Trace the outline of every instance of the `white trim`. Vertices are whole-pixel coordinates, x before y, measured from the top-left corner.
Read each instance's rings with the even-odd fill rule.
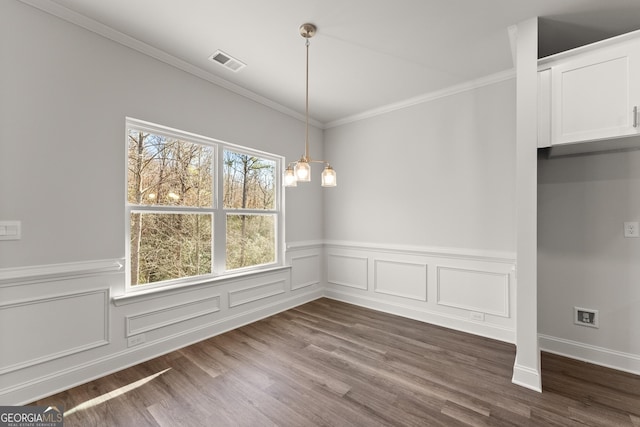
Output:
[[[286,242],[286,250],[300,250],[309,249],[322,248],[325,243],[323,240],[313,240],[309,241],[304,241]]]
[[[322,297],[321,290],[314,290],[307,293],[303,293],[230,316],[225,317],[203,325],[149,342],[76,365],[18,384],[14,384],[0,390],[0,401],[7,405],[23,405],[99,378],[170,352],[268,317]]]
[[[359,249],[363,250],[397,254],[402,253],[412,255],[421,255],[442,258],[446,258],[465,259],[490,262],[507,263],[511,264],[515,262],[515,252],[500,251],[464,248],[431,247],[425,246],[401,245],[386,245],[374,243],[362,242],[336,241],[329,240],[325,242],[325,247],[330,248],[345,248],[355,250]]]
[[[212,277],[206,277],[200,280],[169,286],[151,288],[133,291],[112,297],[113,304],[118,307],[124,305],[136,303],[152,299],[164,297],[170,294],[176,294],[191,291],[198,288],[202,288],[218,286],[224,283],[251,278],[252,276],[265,275],[291,269],[291,266],[280,266],[262,270],[253,270],[240,273],[224,275]]]
[[[436,284],[437,292],[437,299],[436,304],[438,305],[478,312],[489,314],[506,318],[510,317],[509,309],[510,301],[510,296],[509,292],[510,284],[510,277],[508,273],[504,273],[475,269],[455,267],[437,265],[436,268],[436,274],[437,280]],[[452,302],[448,302],[441,299],[441,277],[440,273],[444,270],[465,272],[469,272],[482,275],[496,276],[504,279],[503,284],[503,289],[504,305],[501,311],[492,311],[485,308],[474,306],[469,306]]]
[[[109,288],[77,292],[72,292],[41,298],[35,298],[27,300],[14,301],[9,303],[0,305],[0,310],[9,309],[20,306],[39,304],[66,299],[70,299],[84,296],[102,294],[104,306],[103,331],[103,335],[101,339],[61,351],[27,360],[0,368],[0,376],[12,372],[48,362],[109,344],[110,329]],[[64,333],[63,330],[58,332]]]
[[[6,268],[0,269],[0,288],[55,280],[117,272],[123,271],[124,265],[124,259],[113,259],[111,260],[81,261],[80,262],[40,265],[24,267]]]
[[[126,116],[125,121],[125,148],[130,146],[130,132],[146,132],[163,137],[195,144],[210,150],[212,164],[209,173],[211,177],[212,197],[210,204],[199,206],[175,206],[163,203],[155,204],[135,203],[125,199],[125,241],[130,242],[131,219],[132,213],[145,214],[205,215],[210,217],[212,232],[215,230],[224,237],[226,226],[226,220],[230,215],[271,216],[274,220],[274,231],[276,255],[273,262],[228,270],[225,262],[226,240],[212,237],[211,242],[212,259],[209,273],[193,276],[188,276],[148,283],[132,285],[131,270],[131,245],[127,243],[125,247],[125,293],[137,293],[141,288],[148,289],[181,286],[212,279],[223,276],[251,271],[262,271],[284,265],[283,253],[284,239],[284,191],[280,181],[285,160],[283,156],[230,143],[221,140]],[[275,195],[274,206],[269,209],[242,209],[223,206],[224,160],[224,151],[245,155],[253,156],[273,164],[274,190]],[[125,169],[125,183],[130,179]]]
[[[316,285],[320,283],[319,281],[310,281],[294,286],[292,283],[291,290],[292,291],[297,291],[297,290],[312,286]]]
[[[513,372],[512,383],[529,389],[538,392],[542,393],[541,380],[539,370],[534,369],[524,366],[516,364],[514,365]]]
[[[303,256],[291,257],[291,262],[292,272],[293,274],[293,268],[296,260],[309,259],[316,259],[319,266],[320,258],[320,254],[315,254],[305,255]],[[298,284],[296,284],[291,281],[291,291],[297,290],[306,287],[315,285],[321,282],[318,280],[313,280],[305,282]]]
[[[428,264],[424,263],[402,261],[382,259],[376,259],[373,259],[374,276],[373,277],[373,291],[376,293],[394,296],[423,302],[427,302],[428,286],[428,271],[429,269]],[[390,264],[419,267],[424,270],[424,295],[414,295],[400,292],[396,292],[386,289],[379,288],[378,277],[378,266],[387,263],[385,264]]]
[[[228,291],[227,295],[228,297],[228,307],[232,308],[247,304],[264,299],[283,294],[286,292],[286,280],[277,280],[275,281],[267,282]],[[233,298],[236,294],[240,294],[243,292],[272,286],[274,285],[282,285],[281,288],[272,289],[262,294],[249,297],[235,301]]]
[[[640,375],[640,355],[627,353],[592,345],[547,335],[539,334],[540,349],[543,351],[586,362],[638,375]]]
[[[125,336],[128,338],[135,335],[151,331],[206,315],[215,313],[220,311],[220,303],[221,295],[214,295],[214,296],[185,303],[170,306],[155,310],[153,310],[138,314],[125,316]],[[206,303],[213,302],[212,307],[205,310],[198,311],[162,322],[158,322],[154,324],[136,329],[133,328],[133,322],[136,320],[162,313],[168,313],[175,309],[195,306],[200,303]]]
[[[324,125],[323,129],[327,129],[344,125],[410,107],[420,104],[427,103],[439,99],[498,83],[515,78],[515,69],[510,69],[480,78],[461,83],[447,88],[410,98],[406,100],[386,105],[333,121],[329,122]]]
[[[355,260],[360,261],[364,261],[364,266],[365,276],[363,281],[364,283],[362,287],[356,283],[350,283],[343,281],[339,280],[335,280],[329,277],[331,272],[327,270],[327,283],[351,288],[365,291],[369,289],[369,258],[365,257],[349,255],[329,253],[326,255],[327,261],[327,265],[330,265],[330,259],[334,258]]]

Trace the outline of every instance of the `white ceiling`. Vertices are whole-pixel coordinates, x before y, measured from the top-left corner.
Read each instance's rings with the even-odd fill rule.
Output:
[[[104,34],[117,31],[144,43],[143,48],[215,82],[262,101],[269,100],[286,112],[304,113],[305,57],[304,40],[297,30],[302,23],[311,22],[318,27],[318,34],[310,40],[310,116],[324,126],[393,104],[512,69],[513,61],[508,28],[528,18],[540,16],[540,48],[542,56],[580,43],[605,38],[640,28],[640,0],[248,0],[21,0]],[[209,61],[208,57],[219,48],[248,65],[237,74]]]

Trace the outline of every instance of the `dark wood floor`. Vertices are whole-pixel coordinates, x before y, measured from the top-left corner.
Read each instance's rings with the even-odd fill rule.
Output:
[[[61,404],[65,407],[64,426],[423,426],[502,425],[517,426],[640,426],[640,377],[547,354],[542,359],[544,393],[540,394],[511,384],[515,350],[512,345],[454,331],[326,299],[321,299],[39,401],[38,405]]]

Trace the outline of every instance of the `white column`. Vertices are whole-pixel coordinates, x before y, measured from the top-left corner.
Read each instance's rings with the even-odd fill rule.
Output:
[[[532,18],[517,25],[516,71],[517,75],[516,128],[516,142],[517,244],[516,341],[517,350],[512,382],[535,391],[542,391],[541,384],[540,357],[537,330],[537,60],[538,18]]]

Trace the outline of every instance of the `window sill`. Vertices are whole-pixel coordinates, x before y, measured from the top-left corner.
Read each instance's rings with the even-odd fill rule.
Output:
[[[193,289],[213,284],[221,284],[229,281],[282,271],[289,270],[291,266],[278,266],[266,269],[248,271],[220,276],[204,278],[200,280],[178,284],[133,291],[112,297],[112,303],[117,307],[157,298],[165,297],[165,296],[193,290]]]

